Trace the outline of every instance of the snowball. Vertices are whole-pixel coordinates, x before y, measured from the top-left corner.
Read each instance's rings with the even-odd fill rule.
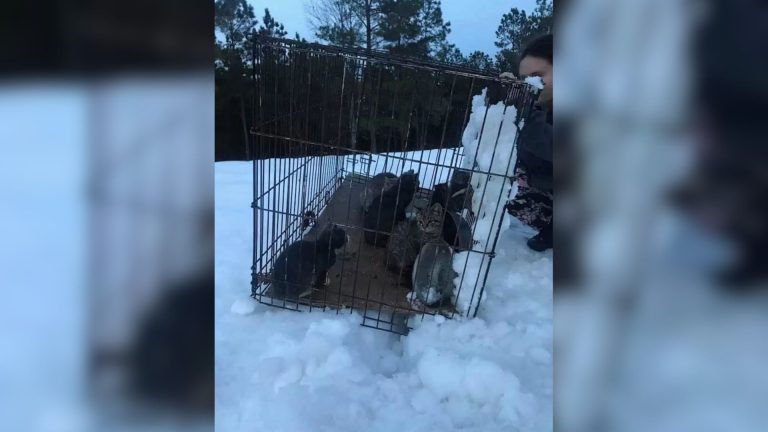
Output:
[[[536,76],[526,77],[525,82],[528,84],[539,90],[543,90],[544,88],[544,83],[541,77]]]
[[[257,384],[264,384],[269,382],[283,372],[284,359],[277,357],[267,357],[258,362],[257,370],[252,376],[252,381]]]
[[[459,429],[464,429],[472,426],[476,424],[480,421],[478,417],[478,411],[477,407],[465,399],[456,397],[458,398],[450,398],[447,402],[446,410],[454,426]]]
[[[256,302],[252,299],[248,298],[246,299],[237,299],[232,305],[230,309],[233,314],[240,315],[250,315],[255,311],[256,307]]]
[[[423,384],[439,398],[445,398],[453,394],[461,394],[464,375],[464,367],[460,359],[450,354],[440,353],[433,349],[429,349],[422,357],[418,364],[418,374]]]
[[[549,351],[542,347],[538,346],[533,346],[528,351],[528,355],[531,359],[537,363],[542,364],[551,364],[552,360],[552,356]]]
[[[430,392],[425,389],[421,389],[416,391],[411,398],[411,406],[418,412],[424,413],[431,412],[435,412],[440,410],[439,401],[434,393]]]
[[[536,403],[529,394],[517,391],[510,391],[505,393],[501,400],[500,406],[501,408],[499,415],[500,419],[513,423],[518,423],[521,418],[530,417],[536,410]],[[549,417],[551,420],[551,410]]]
[[[296,383],[300,380],[303,375],[303,371],[301,363],[297,361],[293,361],[295,362],[291,362],[275,380],[273,386],[274,392],[279,392],[282,388],[292,384]]]
[[[352,358],[348,350],[343,347],[337,347],[324,359],[316,360],[312,360],[308,362],[306,373],[308,377],[322,378],[334,375],[349,369],[352,365]]]
[[[517,392],[519,389],[519,382],[516,377],[503,371],[497,364],[476,358],[473,358],[467,366],[465,384],[469,397],[478,404],[486,404],[497,403],[507,392]]]
[[[337,346],[341,345],[344,338],[350,330],[347,322],[325,319],[321,321],[312,323],[304,338],[301,350],[301,356],[306,359],[315,358],[327,358]]]

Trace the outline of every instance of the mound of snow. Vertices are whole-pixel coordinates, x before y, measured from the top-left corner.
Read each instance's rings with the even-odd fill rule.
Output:
[[[247,315],[251,314],[255,311],[256,307],[256,302],[249,298],[245,298],[241,299],[238,299],[232,304],[231,309],[231,313],[239,315]]]

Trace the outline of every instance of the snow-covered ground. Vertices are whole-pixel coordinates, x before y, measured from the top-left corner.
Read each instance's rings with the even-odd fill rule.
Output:
[[[517,223],[500,235],[497,257],[493,263],[478,319],[445,321],[427,317],[405,338],[359,326],[362,318],[356,314],[328,312],[299,313],[262,306],[250,299],[251,231],[251,167],[249,163],[229,162],[216,165],[216,323],[217,431],[241,431],[301,432],[306,431],[421,431],[434,430],[507,431],[514,430],[537,431],[552,430],[552,255],[529,252],[524,241],[531,231]]]
[[[529,250],[524,242],[534,232],[506,215],[477,319],[449,319],[429,317],[411,323],[415,328],[406,338],[360,326],[362,319],[355,311],[298,313],[262,306],[250,298],[250,270],[252,249],[251,164],[240,162],[225,162],[216,165],[216,424],[218,432],[255,431],[295,432],[335,431],[413,432],[418,431],[552,431],[553,381],[552,364],[552,253],[539,254]],[[396,172],[413,168],[421,173],[422,186],[446,180],[448,173],[430,171],[429,166],[406,166]],[[383,171],[380,158],[373,164],[354,168],[367,174]],[[427,152],[422,160],[451,157]],[[492,186],[501,193],[502,185]]]

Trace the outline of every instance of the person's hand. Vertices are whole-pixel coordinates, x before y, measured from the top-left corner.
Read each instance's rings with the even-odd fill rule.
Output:
[[[511,79],[517,79],[517,77],[511,72],[502,72],[499,76],[500,78]]]

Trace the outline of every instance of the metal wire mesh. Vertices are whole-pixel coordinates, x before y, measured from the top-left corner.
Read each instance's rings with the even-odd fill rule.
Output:
[[[454,251],[464,251],[465,262],[453,264],[459,269],[451,296],[429,305],[414,299],[408,270],[391,271],[388,252],[378,244],[378,238],[391,239],[395,223],[407,223],[396,217],[391,226],[378,224],[385,213],[383,191],[377,199],[377,222],[373,228],[363,221],[374,209],[363,202],[375,174],[392,173],[396,187],[388,186],[396,205],[408,200],[409,218],[428,211],[436,197],[435,190],[448,184],[459,170],[472,179],[505,178],[514,164],[512,153],[502,155],[508,167],[500,173],[480,168],[475,152],[473,164],[465,161],[461,138],[472,110],[472,98],[485,88],[517,109],[518,120],[527,118],[533,106],[537,91],[523,82],[499,78],[453,65],[393,56],[382,52],[340,48],[258,36],[253,45],[254,118],[252,131],[253,177],[253,241],[252,296],[262,303],[292,310],[334,309],[337,313],[357,311],[363,318],[363,325],[402,334],[408,333],[410,320],[440,313],[447,317],[476,315],[495,250],[499,230],[489,230],[489,238],[478,238],[477,223],[471,213],[473,197],[464,197],[462,220],[443,210],[441,223],[444,228],[447,220],[466,221],[475,242],[460,247],[446,239]],[[487,102],[478,140],[489,133],[495,140],[492,154],[495,158],[502,126],[485,128],[489,106]],[[403,185],[406,171],[418,173],[419,184],[411,200]],[[337,250],[323,239],[333,238],[332,225],[344,231],[346,242]],[[495,196],[484,187],[474,203],[490,200],[498,204],[510,198],[502,193]],[[472,290],[468,303],[460,308],[456,301],[468,285]],[[500,227],[504,214],[493,214],[489,224]],[[300,295],[277,294],[277,287]],[[333,256],[333,265],[317,264]],[[479,241],[486,247],[475,247]]]

